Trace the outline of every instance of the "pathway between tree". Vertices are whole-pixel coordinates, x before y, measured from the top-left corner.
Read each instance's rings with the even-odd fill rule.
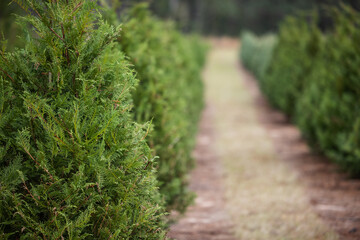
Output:
[[[269,127],[264,114],[258,111],[264,111],[253,98],[258,100],[259,94],[257,89],[243,70],[239,71],[238,65],[237,46],[233,44],[222,44],[216,43],[209,56],[206,70],[204,76],[206,87],[206,106],[200,126],[200,131],[195,156],[197,160],[197,168],[192,172],[190,188],[198,195],[195,203],[178,223],[172,226],[169,237],[181,240],[217,240],[268,240],[286,239],[293,240],[338,239],[338,235],[319,217],[320,213],[313,207],[314,203],[309,200],[312,196],[302,182],[303,173],[291,164],[287,164],[284,160],[295,156],[287,154],[280,141],[276,142],[277,129]],[[342,208],[329,204],[319,204],[318,208],[331,211],[342,211]],[[302,149],[307,148],[300,144],[294,148]],[[291,139],[279,133],[286,141]],[[284,146],[290,145],[283,141]],[[296,132],[296,139],[300,138]]]

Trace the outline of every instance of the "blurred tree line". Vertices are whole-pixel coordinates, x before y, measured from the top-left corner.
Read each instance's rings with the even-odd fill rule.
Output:
[[[278,23],[286,16],[303,10],[307,11],[315,8],[319,9],[319,18],[320,26],[323,30],[332,25],[331,18],[328,17],[325,6],[339,6],[341,2],[360,10],[360,0],[345,0],[341,1],[337,0],[148,0],[153,11],[160,17],[174,19],[184,31],[197,31],[206,35],[224,35],[237,36],[243,30],[248,30],[260,34],[277,31]]]
[[[325,29],[332,25],[331,18],[328,17],[324,6],[329,5],[333,6],[338,5],[342,2],[360,10],[360,0],[260,0],[119,0],[121,5],[120,9],[125,9],[130,6],[139,2],[148,2],[152,11],[161,18],[175,20],[180,28],[186,32],[190,32],[195,31],[207,35],[223,35],[238,36],[241,31],[245,30],[249,30],[258,34],[277,31],[278,23],[287,15],[293,14],[299,11],[317,8],[320,10],[319,22],[322,29]],[[18,9],[15,3],[8,6],[10,0],[0,0],[0,29],[10,41],[14,41],[17,31],[14,31],[14,17],[10,14]],[[113,2],[115,0],[104,0]]]
[[[8,46],[13,47],[18,46],[18,41],[16,41],[17,35],[19,35],[20,31],[20,29],[16,23],[14,13],[16,13],[20,12],[20,11],[19,7],[15,4],[10,4],[12,0],[0,0],[0,39],[3,40],[3,36],[9,42]]]

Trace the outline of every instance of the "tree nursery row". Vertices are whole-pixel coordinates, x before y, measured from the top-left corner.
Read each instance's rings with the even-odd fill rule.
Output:
[[[278,35],[269,35],[258,37],[250,33],[244,33],[242,37],[241,59],[244,65],[256,75],[263,91],[272,105],[278,108],[288,115],[292,121],[298,125],[304,137],[316,151],[324,154],[354,176],[360,176],[360,60],[360,13],[348,6],[342,4],[342,8],[329,8],[328,12],[332,19],[333,27],[325,32],[320,31],[317,22],[317,12],[309,14],[303,13],[296,16],[288,17],[281,25]]]
[[[16,18],[24,33],[21,37],[25,47],[7,51],[4,39],[0,54],[0,239],[164,239],[166,234],[167,212],[174,210],[183,212],[193,199],[193,194],[187,190],[187,176],[194,163],[190,155],[194,146],[197,124],[203,104],[201,74],[207,48],[197,37],[184,35],[177,31],[172,23],[159,20],[151,15],[144,4],[122,11],[119,17],[116,1],[108,5],[108,1],[74,0],[17,0],[25,14]]]

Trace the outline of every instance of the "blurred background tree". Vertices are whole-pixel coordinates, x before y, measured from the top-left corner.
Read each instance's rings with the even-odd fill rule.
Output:
[[[248,30],[260,34],[277,31],[278,24],[287,15],[293,14],[298,11],[316,8],[320,9],[319,23],[321,28],[324,29],[331,27],[332,23],[323,7],[329,5],[333,6],[338,5],[342,2],[360,10],[360,0],[259,0],[118,0],[121,4],[120,11],[140,2],[148,2],[152,11],[160,18],[174,20],[183,31],[188,32],[196,32],[206,35],[215,35],[219,36],[223,35],[234,36],[238,36],[241,31]],[[21,12],[15,3],[8,5],[12,0],[0,0],[0,29],[9,41],[10,45],[14,45],[17,33],[14,22],[14,18],[10,13]],[[112,2],[115,0],[104,0]]]
[[[11,48],[18,46],[20,41],[17,41],[17,35],[19,35],[20,31],[20,30],[19,26],[15,23],[15,18],[14,14],[20,12],[20,8],[14,3],[10,4],[13,0],[0,0],[0,39],[3,40],[3,36],[8,42],[7,46]]]
[[[320,11],[319,21],[321,29],[326,29],[332,25],[330,18],[328,17],[324,7],[327,5],[335,6],[339,6],[341,2],[348,4],[355,8],[360,10],[360,1],[358,0],[259,0],[147,0],[155,14],[162,18],[169,18],[175,20],[184,31],[195,31],[207,35],[223,35],[238,36],[241,30],[248,30],[260,34],[277,31],[278,24],[286,16],[304,10],[310,10],[317,7]]]

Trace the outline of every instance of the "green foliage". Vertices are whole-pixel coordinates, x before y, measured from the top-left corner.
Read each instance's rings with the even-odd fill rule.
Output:
[[[313,65],[313,60],[318,52],[319,44],[321,37],[321,33],[314,24],[309,25],[306,20],[306,16],[299,17],[288,17],[285,22],[281,24],[278,43],[274,51],[274,55],[262,85],[264,91],[268,96],[271,103],[282,110],[289,115],[292,116],[295,109],[294,107],[298,99],[302,93],[303,83],[306,77],[312,69]]]
[[[276,44],[277,40],[276,35],[272,34],[265,35],[261,37],[258,37],[253,34],[249,32],[244,32],[241,37],[241,44],[240,57],[244,66],[252,72],[260,80],[264,78],[269,65],[272,58],[273,50]]]
[[[312,70],[306,77],[305,86],[303,92],[297,104],[297,110],[296,119],[306,138],[318,149],[322,151],[346,170],[356,176],[360,176],[360,107],[359,103],[360,93],[360,28],[360,13],[355,11],[349,7],[343,6],[342,12],[333,8],[332,15],[335,21],[335,27],[334,31],[327,35],[321,46],[320,53],[313,63]]]
[[[359,68],[360,62],[360,13],[349,7],[343,5],[341,9],[331,8],[331,15],[335,23],[333,30],[324,35],[316,26],[316,21],[309,23],[307,17],[288,18],[281,26],[278,43],[274,51],[271,63],[264,76],[260,78],[260,84],[271,103],[285,112],[298,124],[304,136],[315,149],[324,153],[346,170],[355,176],[360,176],[360,109],[358,101],[360,97],[360,72]],[[311,18],[316,19],[316,15]]]
[[[192,201],[193,195],[187,189],[188,173],[194,164],[191,155],[195,142],[195,137],[199,115],[203,105],[202,96],[201,67],[204,63],[206,49],[196,37],[186,38],[176,30],[171,23],[161,21],[151,16],[145,5],[138,5],[132,9],[123,25],[123,34],[119,40],[120,47],[130,58],[140,80],[140,85],[133,94],[135,107],[135,117],[137,121],[146,122],[151,120],[154,128],[148,139],[149,145],[155,150],[154,154],[159,156],[158,177],[161,192],[165,197],[168,209],[174,209],[183,212]]]
[[[161,239],[165,237],[162,228],[162,208],[153,166],[154,162],[149,148],[145,140],[147,126],[135,123],[131,112],[132,101],[130,93],[137,81],[124,55],[113,42],[119,37],[119,29],[104,23],[97,11],[97,3],[92,1],[71,0],[47,1],[25,0],[21,3],[30,14],[19,19],[25,29],[31,24],[31,29],[26,37],[26,48],[11,53],[1,51],[0,63],[0,239]]]

